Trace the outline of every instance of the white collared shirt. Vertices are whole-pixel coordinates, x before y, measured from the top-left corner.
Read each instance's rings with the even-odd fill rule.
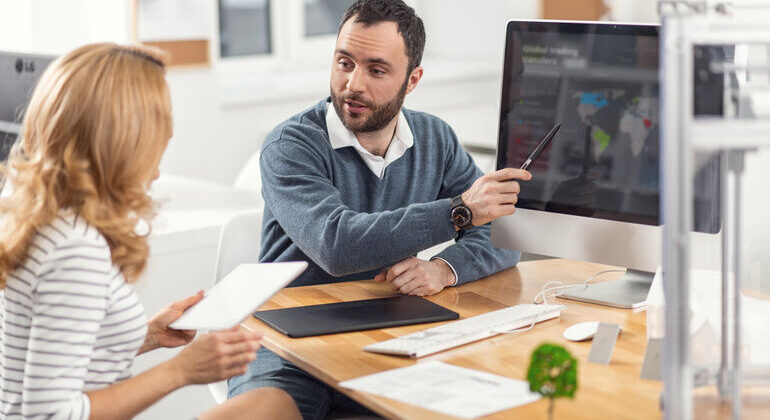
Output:
[[[378,178],[382,179],[384,175],[386,167],[403,156],[406,151],[413,146],[413,135],[410,127],[403,113],[399,111],[399,115],[394,135],[386,152],[384,157],[377,156],[366,150],[360,143],[353,132],[346,128],[333,107],[333,103],[327,103],[326,119],[327,129],[331,144],[334,150],[345,147],[353,147],[357,152],[367,166]]]
[[[353,147],[367,166],[378,178],[382,179],[388,165],[402,157],[407,150],[413,146],[414,140],[411,129],[402,110],[399,115],[394,135],[386,152],[384,158],[373,154],[366,150],[360,143],[353,132],[346,128],[333,107],[331,101],[327,105],[326,120],[327,130],[332,148],[336,150],[345,147]],[[431,259],[440,259],[450,267],[455,277],[453,286],[457,284],[458,278],[456,270],[448,261],[440,257],[432,257]]]

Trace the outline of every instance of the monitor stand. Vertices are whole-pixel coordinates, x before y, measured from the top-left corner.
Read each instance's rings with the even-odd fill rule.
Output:
[[[648,293],[651,286],[654,275],[653,273],[628,269],[622,278],[615,280],[597,283],[591,283],[585,287],[577,287],[568,289],[557,297],[573,300],[590,303],[625,309],[633,309],[645,306]]]

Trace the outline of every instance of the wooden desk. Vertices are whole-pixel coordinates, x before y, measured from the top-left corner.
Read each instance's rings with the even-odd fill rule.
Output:
[[[293,339],[281,334],[252,317],[243,325],[264,334],[263,343],[266,347],[376,412],[388,418],[436,419],[436,413],[385,398],[337,387],[338,382],[377,372],[411,365],[419,361],[439,360],[456,365],[490,372],[517,379],[525,379],[531,353],[540,343],[551,342],[565,346],[579,361],[579,388],[574,400],[560,399],[556,404],[555,419],[656,419],[662,416],[659,406],[661,382],[638,379],[646,344],[646,314],[559,299],[559,303],[567,307],[558,318],[538,324],[530,331],[520,334],[502,335],[425,357],[418,360],[370,353],[360,350],[363,346],[427,328],[439,324],[425,324],[359,332]],[[580,283],[592,274],[612,267],[568,260],[545,260],[521,263],[517,267],[460,287],[447,289],[427,299],[460,313],[463,318],[520,303],[529,303],[547,281],[556,280],[568,283]],[[392,296],[393,292],[385,285],[369,281],[354,282],[284,289],[260,309],[270,309]],[[609,366],[586,362],[591,342],[577,343],[565,341],[561,336],[566,327],[576,322],[598,320],[620,324],[624,331],[619,337]],[[535,403],[490,415],[487,419],[546,419],[547,401],[541,400]],[[622,273],[608,273],[595,281],[607,280],[619,277]]]

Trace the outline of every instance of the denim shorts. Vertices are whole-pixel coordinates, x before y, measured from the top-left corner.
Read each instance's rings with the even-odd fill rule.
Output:
[[[228,380],[228,399],[255,388],[272,387],[281,389],[288,393],[294,400],[304,420],[322,420],[331,409],[349,412],[363,415],[376,416],[372,412],[353,400],[267,349],[263,347],[257,351],[257,357],[249,366],[248,372],[243,375],[234,377]]]

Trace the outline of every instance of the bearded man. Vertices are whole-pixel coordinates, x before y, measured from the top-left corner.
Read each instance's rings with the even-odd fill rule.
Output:
[[[514,179],[529,180],[529,172],[511,168],[483,175],[463,149],[450,126],[435,116],[402,108],[405,96],[416,88],[425,70],[420,66],[426,35],[421,19],[402,0],[359,0],[348,8],[341,21],[333,57],[329,97],[280,124],[266,137],[259,157],[265,202],[260,262],[307,261],[310,267],[290,285],[297,286],[370,279],[389,283],[398,293],[425,296],[481,278],[516,265],[521,253],[498,249],[490,244],[490,220],[514,213],[520,185]],[[293,397],[304,418],[322,419],[331,407],[366,411],[343,395],[263,347],[246,374],[229,380],[230,397],[253,388],[271,386],[283,389]],[[417,252],[452,239],[456,242],[429,260],[416,259]]]

